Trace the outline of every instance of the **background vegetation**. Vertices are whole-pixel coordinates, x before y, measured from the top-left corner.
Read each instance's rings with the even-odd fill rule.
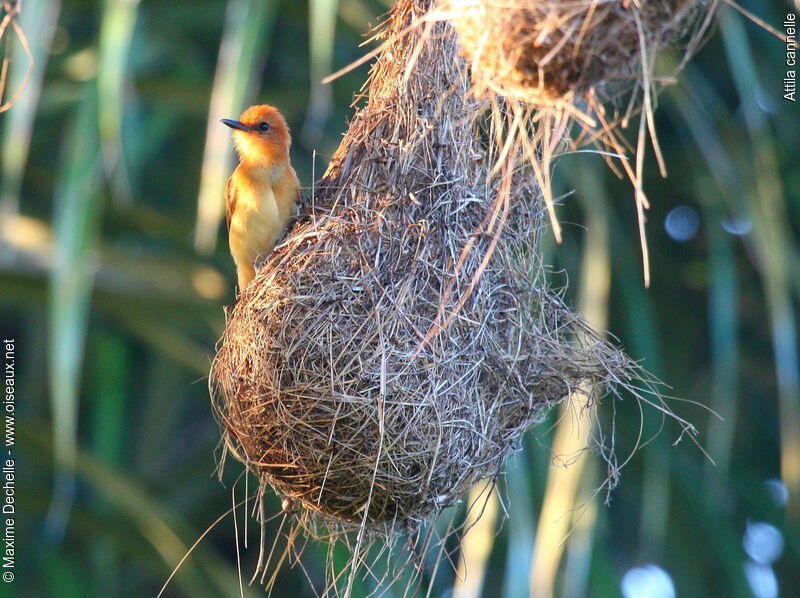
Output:
[[[205,378],[224,321],[223,306],[233,302],[234,271],[219,224],[218,202],[232,165],[228,131],[216,122],[257,100],[281,107],[295,134],[293,161],[305,186],[322,171],[352,111],[349,105],[367,74],[365,66],[322,88],[319,79],[359,57],[361,36],[389,5],[388,0],[310,0],[306,2],[243,0],[26,0],[19,21],[36,60],[31,79],[16,105],[0,117],[0,320],[3,335],[18,341],[19,516],[17,581],[0,591],[27,597],[154,596],[187,549],[230,505],[234,465],[224,486],[214,476],[218,432],[210,410]],[[649,230],[654,275],[652,289],[643,289],[632,190],[605,168],[597,155],[563,156],[557,166],[562,192],[577,190],[560,208],[566,242],[547,248],[555,284],[570,278],[570,296],[597,322],[604,321],[631,354],[687,401],[672,407],[696,424],[711,460],[670,426],[631,459],[608,507],[599,499],[579,511],[555,580],[536,588],[537,596],[669,596],[669,582],[680,596],[746,597],[791,596],[800,585],[800,400],[797,307],[800,290],[800,146],[800,120],[796,105],[783,99],[785,45],[726,7],[712,38],[674,86],[662,93],[657,119],[670,176],[664,181],[648,156]],[[467,583],[443,569],[430,595],[481,595],[527,596],[539,511],[553,480],[549,444],[564,419],[555,415],[530,433],[525,451],[515,456],[501,485],[511,522],[488,516],[465,552]],[[213,529],[169,586],[169,596],[239,596],[234,522],[228,517]],[[641,415],[634,401],[616,404],[618,447],[623,456],[635,446]],[[586,457],[576,498],[561,503],[563,514],[585,503],[601,472],[594,457]],[[20,84],[27,61],[11,29],[1,42],[11,62],[8,93]],[[313,596],[302,569],[282,569],[274,595]],[[778,28],[794,4],[747,0],[741,4]],[[251,538],[240,564],[247,579],[257,558],[255,525],[244,530],[239,519],[239,534]],[[324,550],[309,544],[303,561],[312,579],[321,577]],[[645,438],[662,426],[655,410],[644,410]],[[610,422],[614,405],[603,405],[599,419]],[[715,409],[723,420],[690,402]]]

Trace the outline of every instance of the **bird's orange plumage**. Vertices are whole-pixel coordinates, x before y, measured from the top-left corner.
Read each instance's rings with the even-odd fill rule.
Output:
[[[234,129],[233,138],[240,160],[226,187],[226,213],[230,250],[237,268],[239,291],[243,290],[255,276],[255,263],[257,256],[270,252],[284,232],[295,213],[300,197],[299,181],[289,159],[291,137],[285,119],[276,108],[268,105],[257,105],[246,109],[238,121],[226,120],[221,121]]]

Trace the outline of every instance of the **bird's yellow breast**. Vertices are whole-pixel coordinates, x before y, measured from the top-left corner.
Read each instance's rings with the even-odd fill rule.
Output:
[[[229,233],[230,237],[231,250],[252,262],[258,254],[271,250],[283,230],[285,223],[279,212],[274,192],[272,188],[268,186],[257,187],[243,186],[237,190],[236,208],[232,214]]]
[[[260,167],[255,168],[240,164],[232,176],[234,202],[230,216],[229,229],[229,243],[239,276],[240,289],[245,287],[255,274],[254,265],[258,256],[268,254],[282,235],[295,213],[299,187],[296,175],[290,166],[266,168]]]

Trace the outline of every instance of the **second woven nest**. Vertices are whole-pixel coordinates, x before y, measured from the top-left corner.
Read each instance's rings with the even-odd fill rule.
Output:
[[[589,91],[605,103],[650,77],[653,60],[663,49],[675,46],[690,54],[695,50],[708,26],[718,0],[440,0],[440,10],[457,28],[463,53],[469,57],[476,87],[538,105],[574,97],[583,98]]]
[[[625,380],[630,370],[622,352],[590,335],[579,318],[545,287],[537,250],[545,206],[512,152],[497,173],[489,172],[497,157],[486,148],[492,132],[469,96],[469,74],[452,29],[446,22],[420,24],[430,2],[399,2],[384,31],[386,46],[370,74],[367,103],[357,113],[298,224],[269,257],[233,309],[212,370],[211,385],[227,448],[264,483],[303,508],[300,513],[341,530],[359,528],[383,535],[411,530],[446,506],[456,503],[477,480],[495,476],[524,431],[553,405],[580,388],[603,389],[610,379]]]

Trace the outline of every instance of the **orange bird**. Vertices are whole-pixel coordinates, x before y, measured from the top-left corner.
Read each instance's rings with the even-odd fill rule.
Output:
[[[228,181],[226,189],[226,216],[230,250],[237,268],[239,291],[243,290],[255,276],[255,261],[260,254],[269,253],[283,234],[294,215],[301,196],[298,178],[290,163],[289,153],[291,138],[285,119],[277,109],[268,105],[256,105],[245,110],[238,121],[224,118],[221,122],[233,129],[233,141],[241,161]]]

